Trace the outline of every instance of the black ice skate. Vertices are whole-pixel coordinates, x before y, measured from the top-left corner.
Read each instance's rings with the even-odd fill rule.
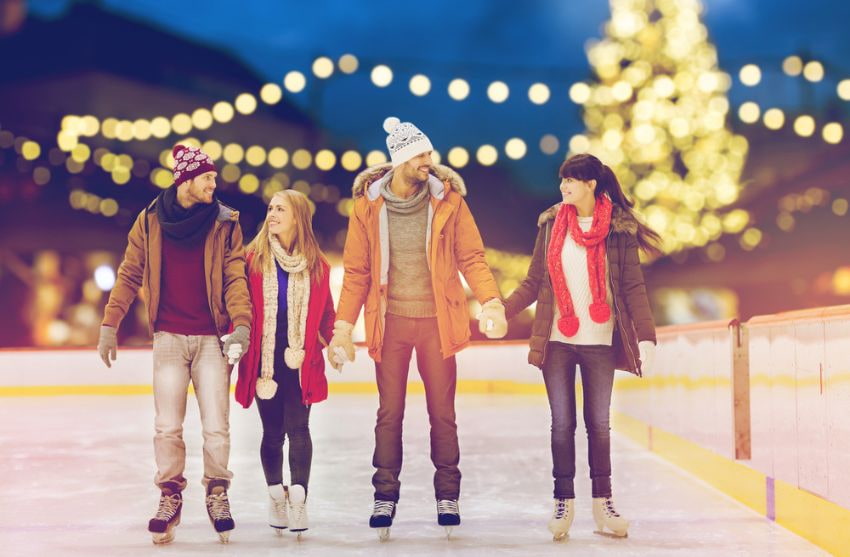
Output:
[[[227,480],[217,479],[213,479],[207,486],[206,507],[210,520],[217,533],[222,543],[228,543],[229,539],[230,531],[234,529],[235,524],[230,512],[229,503],[226,490],[227,484]]]
[[[461,520],[458,507],[458,501],[451,499],[442,499],[437,501],[437,519],[439,525],[445,527],[447,538],[450,538],[453,528],[461,524]]]
[[[396,511],[396,503],[392,501],[379,500],[375,499],[374,503],[373,512],[368,523],[370,527],[377,530],[380,541],[386,541],[389,537],[391,528]]]
[[[161,488],[161,495],[159,501],[159,505],[155,517],[150,520],[148,528],[152,535],[153,544],[167,544],[174,540],[174,529],[180,522],[182,506],[182,496],[178,484],[171,482],[165,482]]]

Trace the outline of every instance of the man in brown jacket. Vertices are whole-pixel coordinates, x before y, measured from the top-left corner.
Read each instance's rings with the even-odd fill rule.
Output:
[[[174,149],[174,185],[161,193],[137,218],[128,236],[128,245],[104,313],[98,349],[107,367],[116,359],[117,330],[141,287],[153,336],[153,386],[156,411],[154,447],[157,470],[155,482],[161,491],[158,511],[148,524],[155,543],[169,543],[174,537],[173,528],[179,524],[184,490],[185,446],[182,436],[188,386],[191,380],[199,406],[203,432],[204,479],[208,515],[223,543],[234,526],[226,493],[232,474],[228,469],[229,449],[229,393],[231,364],[247,349],[251,316],[242,237],[237,211],[219,202],[214,194],[216,170],[211,158],[197,148],[178,145]]]
[[[466,193],[464,182],[452,169],[432,163],[430,141],[415,125],[389,117],[384,123],[392,163],[368,168],[356,178],[353,188],[354,206],[350,219],[343,256],[344,278],[330,352],[354,360],[351,331],[361,309],[365,304],[365,329],[369,355],[375,360],[380,403],[375,431],[374,476],[375,502],[370,524],[385,539],[392,523],[400,489],[399,476],[402,465],[402,426],[409,364],[415,348],[418,368],[424,384],[431,429],[431,457],[436,470],[434,482],[439,524],[449,528],[461,523],[457,503],[460,485],[458,436],[455,420],[456,363],[453,355],[468,345],[470,337],[467,299],[458,272],[462,272],[482,308],[479,328],[491,338],[503,337],[507,329],[499,290],[485,261],[483,243],[471,213],[463,197]]]

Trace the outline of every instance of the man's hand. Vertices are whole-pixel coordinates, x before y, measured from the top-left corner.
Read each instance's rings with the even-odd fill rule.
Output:
[[[238,325],[232,333],[221,337],[223,343],[222,354],[228,358],[228,363],[232,365],[237,363],[247,350],[249,343],[249,328],[243,325]]]
[[[111,361],[115,361],[117,358],[117,332],[116,328],[105,325],[100,326],[100,333],[97,348],[100,356],[108,368],[111,368]]]

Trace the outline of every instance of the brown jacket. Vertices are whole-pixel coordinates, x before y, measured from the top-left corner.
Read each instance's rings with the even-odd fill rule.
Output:
[[[205,240],[204,255],[204,264],[209,305],[219,336],[229,332],[234,326],[243,325],[250,328],[252,315],[247,283],[242,232],[238,222],[239,212],[219,202],[219,214]],[[157,318],[160,295],[161,263],[161,230],[153,202],[139,214],[128,236],[128,244],[106,307],[102,324],[117,328],[127,313],[140,288],[147,307],[150,331],[152,331]]]
[[[458,271],[462,272],[478,301],[482,303],[500,296],[495,280],[485,261],[483,242],[471,213],[463,197],[466,193],[465,184],[459,175],[448,167],[435,165],[429,178],[430,198],[426,253],[437,310],[437,318],[442,354],[445,359],[467,346],[470,338],[468,305]],[[343,258],[344,279],[336,318],[354,324],[361,309],[365,304],[365,330],[369,354],[376,362],[380,362],[387,303],[387,281],[389,262],[389,249],[386,210],[380,188],[392,167],[389,163],[369,168],[358,175],[353,186],[354,207],[350,217]]]
[[[641,375],[638,347],[637,342],[645,340],[656,341],[654,321],[648,299],[638,253],[637,232],[637,223],[632,216],[615,206],[612,215],[611,227],[606,242],[606,248],[616,324],[612,345],[615,351],[616,367]],[[552,228],[560,204],[556,204],[541,214],[538,220],[538,231],[531,263],[526,277],[522,283],[506,300],[506,316],[509,320],[536,300],[537,304],[530,342],[529,363],[542,367],[554,320],[554,297],[546,260]]]

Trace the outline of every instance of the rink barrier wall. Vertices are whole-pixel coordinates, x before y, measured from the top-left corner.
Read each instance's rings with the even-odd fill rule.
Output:
[[[93,348],[77,349],[0,349],[0,397],[83,395],[128,395],[151,394],[152,355],[150,347],[119,347],[117,360],[107,369]],[[527,342],[500,341],[475,343],[457,355],[458,374],[457,391],[464,394],[514,394],[545,395],[545,388],[539,370],[527,363]],[[364,345],[357,345],[355,362],[346,365],[342,373],[336,373],[326,361],[326,372],[330,394],[364,394],[377,393],[374,377],[374,365]],[[415,394],[425,393],[414,360],[411,364],[408,392]]]
[[[850,305],[754,317],[744,324],[719,322],[659,329],[658,361],[645,379],[618,378],[612,419],[615,429],[763,515],[834,554],[850,556],[850,430]]]

